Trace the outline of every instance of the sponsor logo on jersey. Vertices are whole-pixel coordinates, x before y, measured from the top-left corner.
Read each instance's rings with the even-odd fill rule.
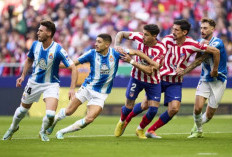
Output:
[[[106,64],[102,64],[101,66],[100,73],[102,75],[108,75],[110,70],[109,69],[107,65]]]
[[[38,64],[39,64],[40,69],[44,70],[48,69],[47,68],[46,62],[44,58],[42,58],[40,59]]]

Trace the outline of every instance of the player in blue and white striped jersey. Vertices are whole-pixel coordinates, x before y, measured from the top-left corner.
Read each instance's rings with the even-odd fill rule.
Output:
[[[63,134],[76,131],[81,129],[93,122],[96,117],[100,114],[104,106],[104,102],[108,96],[111,91],[113,83],[113,80],[116,74],[120,57],[120,53],[115,50],[115,49],[110,47],[112,40],[111,36],[107,34],[100,34],[96,39],[95,45],[95,49],[92,49],[85,53],[75,61],[75,65],[82,64],[88,62],[90,63],[90,73],[76,94],[76,97],[72,99],[67,108],[62,108],[59,113],[55,116],[55,120],[52,125],[47,131],[48,134],[51,134],[57,122],[64,118],[73,114],[77,109],[80,105],[86,101],[88,101],[87,106],[87,115],[83,118],[77,121],[73,124],[59,131],[58,131],[56,135],[58,139],[63,139]]]
[[[212,70],[214,65],[213,60],[211,55],[196,56],[197,59],[188,67],[186,72],[189,71],[201,63],[202,65],[202,71],[200,79],[197,88],[196,93],[196,97],[194,107],[193,117],[195,123],[192,129],[191,134],[188,138],[198,138],[203,136],[202,131],[202,125],[208,122],[213,116],[218,107],[218,103],[219,103],[223,95],[226,88],[227,78],[227,56],[225,48],[222,40],[218,38],[213,36],[213,34],[216,24],[214,20],[206,18],[201,20],[201,31],[202,39],[199,40],[199,42],[215,47],[220,50],[220,60],[217,73],[218,73],[217,77],[211,77],[213,72]],[[202,110],[205,103],[208,98],[208,104],[205,112],[202,116]]]
[[[27,59],[25,63],[22,75],[17,80],[16,86],[20,87],[29,69],[32,67],[33,71],[29,79],[21,100],[21,105],[16,109],[11,126],[6,133],[3,138],[3,140],[9,140],[13,135],[13,133],[17,131],[19,127],[19,123],[24,117],[27,113],[33,103],[38,101],[42,93],[43,95],[43,99],[46,104],[46,114],[43,120],[41,131],[40,130],[39,135],[42,141],[49,141],[48,135],[44,133],[50,126],[53,122],[57,106],[58,106],[59,92],[59,78],[58,74],[60,62],[63,62],[65,66],[72,70],[72,79],[69,94],[69,98],[74,97],[75,93],[75,88],[77,77],[77,71],[75,66],[72,60],[70,60],[65,50],[57,43],[53,40],[53,36],[56,30],[54,23],[50,21],[45,20],[40,23],[39,29],[37,33],[38,37],[38,41],[34,41],[29,51]]]

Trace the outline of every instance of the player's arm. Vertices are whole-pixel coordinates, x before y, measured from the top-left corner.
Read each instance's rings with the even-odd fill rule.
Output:
[[[69,66],[68,69],[70,69],[72,71],[71,76],[71,81],[69,93],[69,99],[71,99],[75,98],[75,89],[78,76],[78,71],[76,66],[74,65],[76,64],[73,64]]]
[[[121,31],[117,33],[115,39],[115,46],[114,44],[115,48],[119,46],[120,46],[121,42],[123,38],[128,39],[129,39],[130,32],[122,31]]]
[[[150,65],[147,66],[145,65],[140,64],[131,58],[130,55],[126,54],[123,56],[121,56],[121,59],[124,60],[124,61],[129,63],[142,71],[147,74],[150,75],[154,72],[155,68],[154,66]]]
[[[211,77],[217,77],[218,75],[218,68],[220,60],[220,51],[216,48],[211,46],[207,46],[206,51],[204,52],[208,53],[213,54],[213,60],[214,64],[213,69],[211,72]]]
[[[178,68],[176,72],[178,76],[182,76],[190,72],[198,66],[205,60],[210,57],[210,55],[206,53],[202,55],[199,53],[197,53],[195,60],[195,61],[190,64],[186,69],[182,70],[183,69]]]
[[[23,71],[21,75],[16,81],[16,87],[21,87],[22,82],[24,81],[25,77],[27,74],[29,70],[32,66],[33,62],[33,59],[32,59],[28,57],[27,58],[24,65]]]

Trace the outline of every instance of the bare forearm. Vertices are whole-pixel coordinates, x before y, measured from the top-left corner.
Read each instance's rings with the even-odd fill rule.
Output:
[[[220,60],[220,53],[218,50],[218,53],[214,53],[213,56],[214,64],[213,68],[214,70],[218,70],[218,68]]]
[[[139,63],[134,61],[132,64],[134,66],[145,73],[149,75],[153,73],[153,71],[154,67],[152,66],[147,66],[140,64]]]
[[[188,73],[198,66],[206,59],[210,57],[210,55],[208,54],[204,54],[200,56],[201,57],[196,58],[194,62],[193,62],[184,70],[184,74],[183,75],[187,74]]]
[[[128,39],[129,37],[130,32],[129,34],[129,32],[125,32],[121,31],[122,32],[118,32],[115,38],[115,47],[120,46],[122,39],[124,38]]]
[[[72,69],[71,80],[70,88],[73,89],[76,87],[77,77],[78,79],[78,73],[77,69],[75,65],[73,65],[71,69]]]
[[[22,75],[24,78],[26,76],[29,70],[32,66],[33,62],[34,61],[29,58],[27,58],[27,59],[24,66],[23,70]]]

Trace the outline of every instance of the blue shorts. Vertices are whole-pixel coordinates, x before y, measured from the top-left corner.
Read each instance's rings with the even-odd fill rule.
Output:
[[[144,89],[146,93],[147,99],[148,100],[153,100],[159,102],[160,102],[161,92],[161,84],[153,84],[140,81],[131,77],[129,81],[127,89],[126,94],[127,99],[134,100],[135,100],[140,92]]]
[[[168,106],[168,103],[174,100],[177,100],[181,102],[182,94],[182,83],[172,83],[164,81],[161,81],[162,94],[163,92],[164,94],[164,105],[167,106]]]

